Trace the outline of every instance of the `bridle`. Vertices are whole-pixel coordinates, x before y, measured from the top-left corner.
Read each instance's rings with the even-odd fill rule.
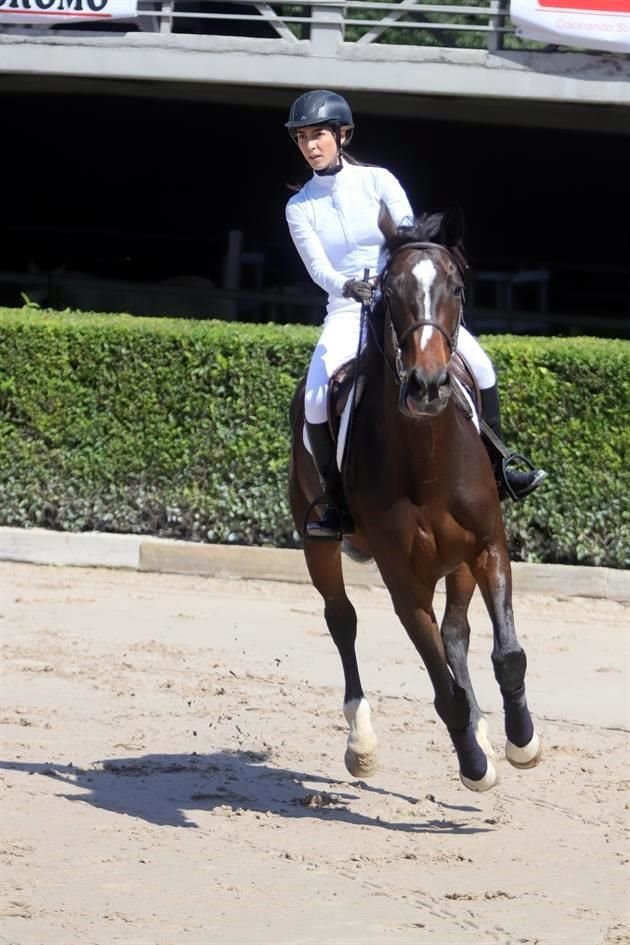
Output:
[[[444,338],[450,351],[448,364],[456,350],[459,331],[463,315],[464,291],[460,296],[460,303],[458,316],[454,332],[450,334],[436,319],[427,318],[417,319],[409,325],[399,334],[396,329],[391,315],[391,294],[388,290],[387,283],[392,263],[398,254],[405,250],[413,249],[417,250],[436,249],[447,256],[465,283],[463,270],[465,266],[463,259],[459,261],[452,251],[442,245],[431,242],[410,242],[397,247],[392,253],[380,277],[380,285],[385,312],[386,320],[390,330],[395,359],[394,367],[382,348],[381,352],[395,377],[399,385],[404,385],[408,378],[409,372],[403,367],[402,356],[403,346],[411,335],[424,326],[430,326],[438,330]]]

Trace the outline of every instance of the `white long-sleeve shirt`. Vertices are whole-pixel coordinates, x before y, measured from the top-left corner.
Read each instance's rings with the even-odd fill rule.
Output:
[[[377,223],[381,200],[385,203],[396,225],[413,220],[413,212],[406,194],[394,175],[382,168],[343,163],[342,169],[337,174],[320,176],[315,174],[286,204],[286,218],[294,244],[312,280],[328,293],[328,314],[339,308],[339,300],[348,305],[342,295],[343,287],[349,278],[362,279],[366,268],[373,276],[379,269],[383,237]]]

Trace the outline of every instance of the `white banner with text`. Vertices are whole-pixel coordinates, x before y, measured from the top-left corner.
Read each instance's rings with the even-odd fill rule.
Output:
[[[78,21],[94,22],[133,18],[137,16],[137,0],[0,0],[0,24],[36,24],[45,26]]]
[[[510,15],[518,36],[553,44],[626,53],[630,52],[630,0],[511,0]]]

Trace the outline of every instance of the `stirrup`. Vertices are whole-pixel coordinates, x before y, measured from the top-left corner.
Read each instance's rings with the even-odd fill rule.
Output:
[[[305,515],[302,536],[305,540],[328,541],[342,541],[345,534],[350,534],[354,532],[354,523],[349,513],[344,511],[335,503],[326,496],[322,495],[315,499],[309,506]],[[325,505],[326,511],[319,521],[308,522],[309,516],[314,508]],[[336,524],[323,524],[331,512],[336,517]]]
[[[502,458],[501,466],[502,484],[505,491],[514,502],[523,499],[536,489],[546,477],[546,473],[543,469],[538,470],[533,462],[522,454],[518,453],[509,453]],[[516,492],[510,483],[509,478],[510,471],[518,472],[521,470],[510,470],[513,464],[524,465],[528,467],[529,471],[537,473],[528,486],[520,492]]]

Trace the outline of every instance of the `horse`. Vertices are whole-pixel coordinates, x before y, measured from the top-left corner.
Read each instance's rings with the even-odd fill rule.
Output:
[[[420,216],[409,226],[395,227],[384,205],[378,216],[386,260],[375,301],[363,309],[369,328],[360,356],[354,362],[353,406],[342,470],[344,489],[356,531],[341,542],[304,538],[303,551],[311,582],[323,599],[325,622],[340,656],[345,682],[343,711],[348,727],[344,764],[352,776],[366,779],[377,769],[377,739],[360,677],[356,653],[357,615],[343,584],[342,549],[357,559],[374,561],[391,598],[394,610],[425,665],[434,691],[434,708],[446,727],[458,760],[461,783],[477,793],[491,789],[498,781],[485,718],[474,693],[467,663],[470,633],[467,613],[475,588],[479,586],[493,629],[492,664],[503,699],[506,759],[518,769],[538,765],[542,751],[527,702],[525,689],[526,655],[516,635],[512,603],[511,567],[498,489],[489,458],[455,370],[457,335],[462,318],[467,265],[463,249],[463,218],[458,211]],[[296,529],[303,534],[322,489],[313,460],[304,443],[304,379],[298,385],[290,407],[291,447],[289,470],[289,502]],[[445,610],[439,627],[433,606],[436,584],[445,578]]]

